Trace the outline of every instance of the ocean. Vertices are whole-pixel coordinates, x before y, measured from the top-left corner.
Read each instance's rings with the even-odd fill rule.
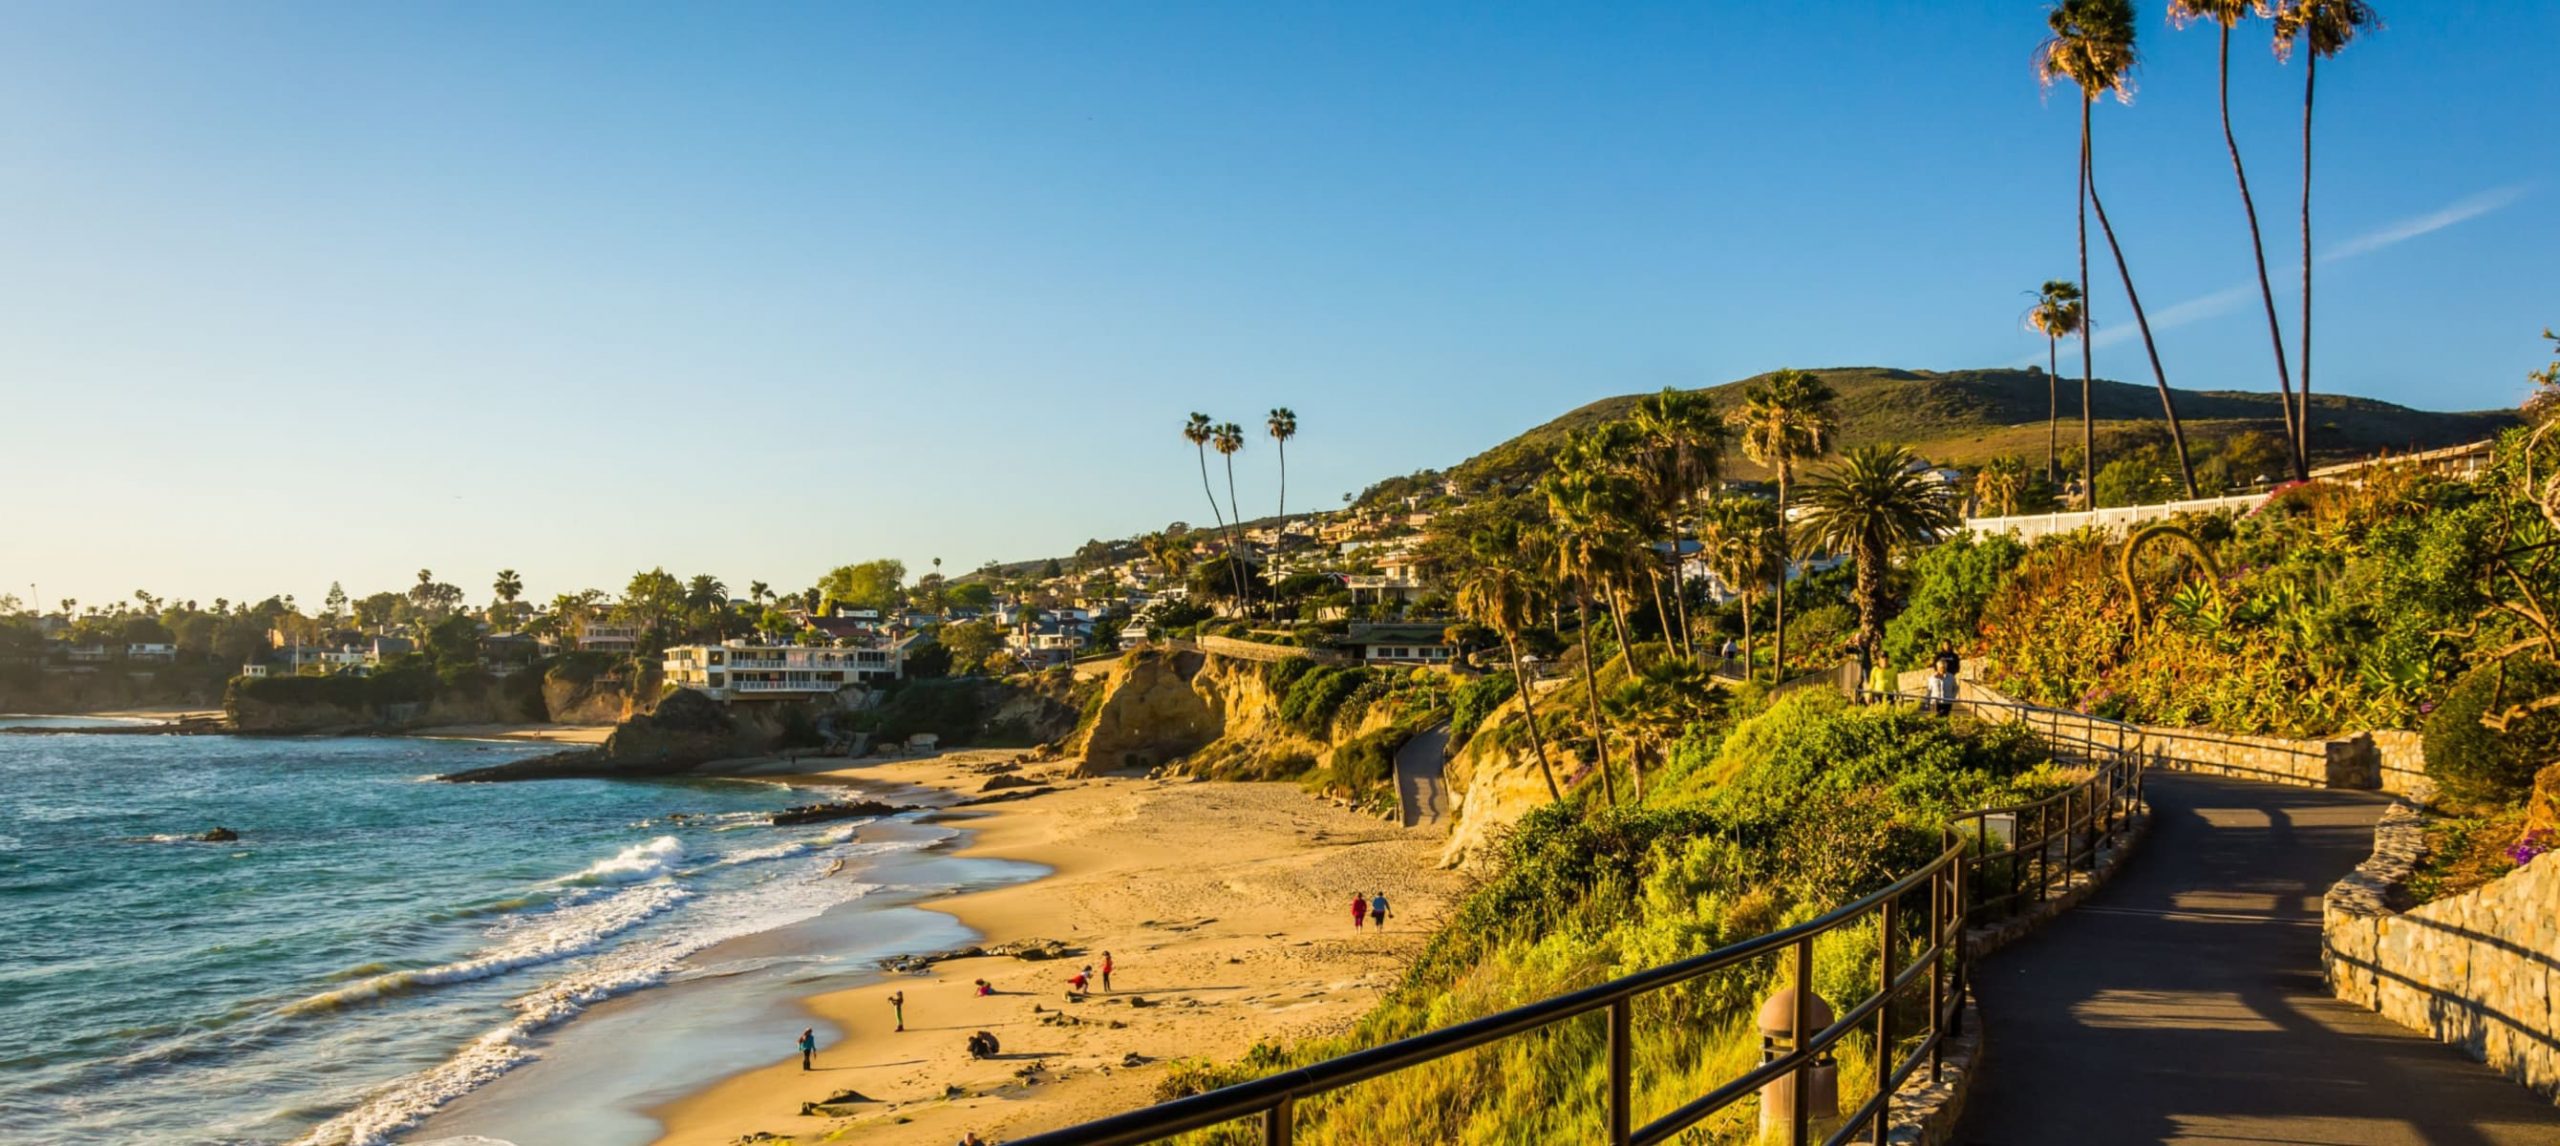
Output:
[[[802,1021],[790,999],[867,977],[877,956],[966,940],[946,917],[902,906],[930,894],[1035,876],[1036,867],[938,856],[954,831],[896,820],[772,828],[770,812],[827,795],[770,782],[699,780],[439,784],[426,777],[546,750],[535,745],[383,738],[280,739],[149,735],[0,735],[0,1141],[38,1146],[123,1142],[353,1146],[419,1140],[428,1114],[461,1111],[470,1134],[516,1142],[645,1143],[655,1133],[644,1107],[739,1069],[783,1058]],[[219,825],[239,833],[236,843],[194,843],[189,837]],[[62,722],[0,717],[0,726]]]

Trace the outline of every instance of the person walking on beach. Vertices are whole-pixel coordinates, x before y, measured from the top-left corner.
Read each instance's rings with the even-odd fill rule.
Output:
[[[1351,909],[1355,929],[1360,929],[1369,910],[1369,904],[1363,893],[1355,891]]]
[[[813,1070],[813,1059],[816,1042],[814,1036],[814,1028],[804,1029],[797,1044],[802,1055],[802,1068],[804,1072]]]
[[[1111,978],[1114,968],[1114,963],[1111,953],[1107,950],[1102,953],[1102,960],[1100,968],[1100,980],[1103,991],[1107,993],[1111,991]]]
[[[901,989],[889,996],[888,1001],[892,1007],[895,1020],[895,1032],[903,1032],[903,1010],[904,996]]]
[[[1383,930],[1388,916],[1388,901],[1384,892],[1380,891],[1373,896],[1369,903],[1369,913],[1377,928]]]

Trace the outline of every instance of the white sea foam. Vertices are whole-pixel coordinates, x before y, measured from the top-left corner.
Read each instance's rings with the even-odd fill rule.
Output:
[[[296,1146],[379,1146],[445,1104],[536,1057],[529,1044],[534,1036],[604,999],[664,982],[680,974],[685,958],[721,942],[811,919],[833,907],[876,891],[881,885],[826,877],[843,859],[916,849],[922,842],[852,843],[849,831],[843,844],[807,849],[819,861],[778,873],[745,888],[700,896],[661,931],[578,958],[563,975],[511,1001],[514,1017],[477,1038],[439,1066],[394,1081],[374,1091],[355,1108],[312,1129]]]
[[[684,857],[685,848],[681,840],[673,836],[661,836],[645,843],[626,847],[613,857],[596,863],[572,877],[572,881],[592,883],[634,883],[670,874]]]
[[[480,980],[522,968],[588,953],[691,896],[688,891],[671,883],[652,883],[550,911],[511,919],[499,942],[464,959],[432,967],[379,974],[305,999],[286,1008],[287,1013],[322,1011],[422,987]]]

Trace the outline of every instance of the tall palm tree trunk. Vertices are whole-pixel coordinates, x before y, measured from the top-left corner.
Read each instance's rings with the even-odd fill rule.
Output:
[[[2312,283],[2313,273],[2311,201],[2313,101],[2316,82],[2317,49],[2306,53],[2306,76],[2302,134],[2303,163],[2301,221],[2302,278],[2302,319],[2300,329],[2300,376],[2299,409],[2291,427],[2297,436],[2294,451],[2300,465],[2307,466],[2309,406],[2312,370]]]
[[[2199,496],[2181,422],[2175,409],[2173,396],[2167,384],[2154,339],[2127,264],[2095,183],[2092,149],[2087,159],[2090,169],[2088,183],[2089,201],[2101,225],[2137,323],[2159,392],[2186,495],[2190,500]]]
[[[1598,669],[1591,643],[1587,593],[1577,587],[1575,600],[1579,622],[1579,638],[1584,661],[1587,697],[1596,751],[1606,800],[1613,807],[1617,804],[1607,742],[1607,731],[1596,683]]]
[[[1218,526],[1220,536],[1228,550],[1231,579],[1241,600],[1241,581],[1236,575],[1232,534],[1228,531],[1223,513],[1216,498],[1205,464],[1205,443],[1194,443],[1198,454],[1204,493],[1212,507],[1213,519]]]
[[[1750,591],[1746,590],[1740,593],[1742,610],[1742,676],[1746,682],[1753,679],[1752,648],[1753,629]]]
[[[1663,593],[1663,578],[1661,569],[1648,567],[1647,572],[1657,612],[1656,616],[1657,624],[1665,636],[1666,656],[1677,655],[1677,642],[1672,630],[1672,617]],[[1675,538],[1674,553],[1677,548]]]
[[[1241,514],[1234,485],[1232,454],[1225,454],[1224,458],[1227,483],[1230,489],[1229,503],[1233,534],[1229,542],[1230,568],[1237,582],[1240,602],[1249,615],[1254,611],[1249,589],[1249,579],[1244,572],[1238,551],[1241,540]]]
[[[2083,372],[2081,383],[2083,439],[2082,483],[2081,487],[2082,509],[2095,511],[2094,472],[2093,349],[2094,299],[2089,276],[2087,231],[2088,197],[2090,186],[2090,139],[2093,96],[2084,92],[2078,172],[2078,275],[2083,307],[2080,340],[2082,344]]]
[[[2048,336],[2048,374],[2049,406],[2047,481],[2049,485],[2058,484],[2058,338]]]
[[[2287,454],[2296,480],[2307,479],[2307,464],[2300,451],[2288,364],[2266,263],[2260,226],[2231,121],[2228,86],[2231,27],[2226,24],[2221,28],[2220,82],[2220,107],[2223,132],[2247,218],[2263,304],[2278,374],[2284,423],[2288,439]]]
[[[1285,446],[1286,438],[1274,435],[1278,451],[1280,475],[1278,505],[1279,529],[1280,535],[1285,536],[1289,524],[1285,509],[1286,501],[1286,463]]]
[[[1858,566],[1854,587],[1859,613],[1859,643],[1870,665],[1880,655],[1882,632],[1878,613],[1883,555],[1862,541],[1855,556]]]
[[[1561,802],[1563,796],[1550,761],[1537,720],[1533,702],[1534,682],[1525,669],[1514,634],[1506,630],[1504,637],[1520,694],[1526,725],[1541,772],[1554,802]]]
[[[1611,615],[1620,647],[1619,654],[1631,675],[1640,670],[1633,656],[1637,643],[1630,625],[1624,603],[1625,593],[1604,589],[1604,598]]]
[[[1681,550],[1680,530],[1675,517],[1671,530],[1671,560],[1673,599],[1677,614],[1681,655],[1692,662],[1697,659],[1690,619],[1686,609],[1685,590],[1685,560]],[[1684,496],[1681,500],[1682,509],[1687,507],[1688,499]]]
[[[1779,470],[1779,491],[1776,535],[1778,552],[1774,609],[1774,641],[1772,685],[1785,682],[1786,628],[1785,593],[1792,557],[1792,550],[1788,540],[1789,473],[1787,464],[1782,461]]]

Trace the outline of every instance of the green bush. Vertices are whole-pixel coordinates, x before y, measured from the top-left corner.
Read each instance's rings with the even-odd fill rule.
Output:
[[[1347,699],[1369,681],[1371,674],[1362,668],[1315,664],[1309,661],[1293,660],[1279,663],[1275,671],[1302,664],[1307,666],[1290,673],[1279,706],[1279,714],[1289,725],[1312,735],[1321,735],[1327,730]]]
[[[2482,716],[2560,692],[2560,667],[2515,657],[2506,662],[2476,669],[2462,677],[2424,723],[2424,748],[2427,772],[2451,797],[2494,804],[2518,803],[2530,792],[2537,769],[2560,755],[2560,709],[2546,709],[2513,719],[2503,732],[2482,725]]]
[[[1452,750],[1462,746],[1470,739],[1486,717],[1517,694],[1517,679],[1509,673],[1496,673],[1472,680],[1458,686],[1453,693],[1450,740]]]

